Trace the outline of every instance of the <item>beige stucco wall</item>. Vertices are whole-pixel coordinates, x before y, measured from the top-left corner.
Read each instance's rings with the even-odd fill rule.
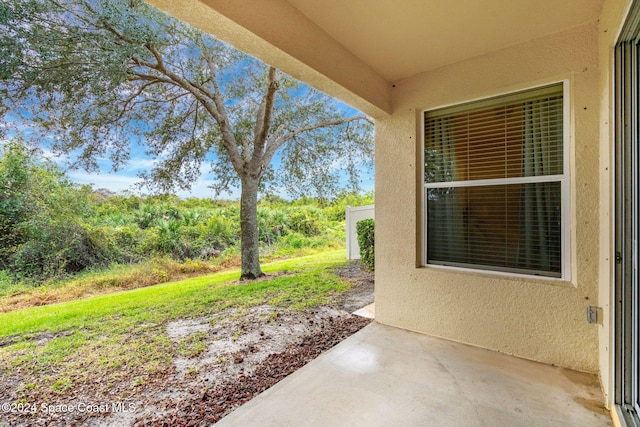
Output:
[[[598,31],[594,23],[448,66],[395,83],[392,99],[393,115],[376,121],[376,319],[382,323],[442,337],[539,361],[590,372],[598,372],[598,326],[586,323],[586,305],[598,305],[599,176],[595,172],[599,167]],[[486,273],[469,273],[431,267],[418,267],[420,256],[420,132],[418,126],[421,110],[493,95],[563,79],[570,80],[571,130],[571,215],[572,267],[571,282],[508,277]]]

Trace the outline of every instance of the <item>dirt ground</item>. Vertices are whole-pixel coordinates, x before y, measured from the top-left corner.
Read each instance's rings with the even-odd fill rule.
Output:
[[[31,416],[9,414],[8,419],[2,421],[0,412],[0,426],[87,426],[91,427],[152,426],[204,426],[214,423],[256,395],[270,387],[311,360],[368,324],[370,320],[349,314],[373,302],[374,282],[372,272],[367,272],[357,260],[335,271],[342,279],[354,282],[355,286],[329,306],[321,306],[305,312],[288,312],[266,305],[255,307],[245,311],[229,310],[214,317],[173,322],[167,326],[167,334],[176,344],[191,336],[197,336],[207,344],[199,353],[178,356],[174,361],[173,368],[153,381],[139,387],[134,397],[113,406],[114,397],[109,398],[110,402],[92,394],[91,389],[79,390],[68,403],[77,409],[73,412],[39,410]],[[96,408],[81,406],[83,402],[90,402]]]

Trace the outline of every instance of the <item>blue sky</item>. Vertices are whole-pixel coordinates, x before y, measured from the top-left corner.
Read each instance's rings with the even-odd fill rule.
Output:
[[[99,161],[100,173],[90,173],[81,169],[69,169],[68,157],[62,157],[56,156],[44,146],[40,147],[45,157],[52,161],[62,168],[67,171],[67,175],[73,182],[84,185],[89,184],[96,188],[104,188],[117,193],[129,192],[141,195],[150,193],[145,189],[139,190],[136,185],[142,182],[138,175],[143,172],[150,170],[154,163],[154,159],[145,154],[143,147],[132,144],[131,160],[117,172],[112,172],[110,160],[106,159]],[[182,198],[196,197],[201,198],[211,198],[215,196],[214,191],[208,187],[216,178],[214,174],[208,173],[208,165],[204,164],[202,168],[202,174],[192,186],[191,191],[175,191],[174,193]],[[26,136],[33,132],[26,124],[15,119],[7,130],[7,140],[20,133]],[[360,177],[362,181],[361,186],[365,192],[373,190],[373,169],[362,167]],[[240,198],[240,188],[235,188],[231,194],[223,193],[218,198],[235,200]],[[275,193],[286,198],[290,196],[283,190]],[[278,162],[277,157],[272,162]],[[346,183],[345,176],[342,183]],[[350,107],[344,106],[344,108],[350,109]]]
[[[43,146],[41,147],[44,157],[52,161],[67,172],[67,176],[74,182],[80,184],[90,184],[96,188],[104,188],[120,194],[128,190],[135,194],[145,194],[147,191],[141,191],[135,187],[142,181],[138,176],[141,172],[148,171],[154,164],[154,159],[146,155],[141,147],[134,148],[131,154],[131,160],[120,171],[112,172],[110,162],[106,159],[99,162],[100,169],[99,173],[91,173],[81,169],[69,169],[69,158],[57,156]],[[190,192],[176,191],[175,193],[181,197],[195,197],[204,198],[213,196],[212,190],[208,188],[209,183],[216,178],[210,175],[202,175],[194,185]],[[7,131],[7,140],[20,133],[27,136],[33,132],[27,124],[19,122],[15,117]],[[234,199],[239,198],[239,189],[231,195],[223,195],[220,197]]]

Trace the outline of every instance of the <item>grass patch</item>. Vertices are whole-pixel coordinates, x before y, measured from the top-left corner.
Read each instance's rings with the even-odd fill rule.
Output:
[[[213,318],[230,307],[241,310],[264,304],[269,304],[285,309],[299,310],[325,303],[350,287],[331,272],[332,268],[346,262],[343,250],[337,250],[294,259],[281,260],[264,266],[264,272],[279,275],[265,280],[249,282],[238,282],[239,270],[231,270],[200,277],[137,289],[4,313],[0,313],[0,373],[17,375],[34,389],[59,394],[87,381],[88,375],[101,378],[101,386],[105,390],[113,384],[124,382],[130,385],[128,392],[135,393],[135,387],[145,383],[155,375],[171,370],[173,359],[178,355],[189,358],[197,356],[206,350],[205,335],[199,333],[193,334],[176,344],[167,336],[166,327],[169,322],[180,319]]]
[[[0,313],[21,309],[46,305],[115,292],[140,288],[194,277],[239,267],[240,263],[239,254],[231,253],[227,256],[210,262],[199,260],[187,260],[182,263],[169,258],[157,258],[136,264],[114,265],[106,269],[80,273],[71,279],[53,281],[36,287],[13,283],[4,271],[0,271]],[[312,248],[291,249],[271,251],[264,256],[263,262],[269,262],[296,257],[296,258],[323,253],[345,247],[343,243],[336,247],[335,245]]]
[[[178,346],[178,352],[181,356],[189,358],[193,358],[198,356],[204,352],[207,348],[206,344],[207,332],[199,332],[191,335],[181,340]]]
[[[53,281],[44,285],[35,287],[27,287],[15,284],[11,286],[0,287],[0,313],[18,309],[67,301],[85,297],[139,288],[215,272],[237,266],[240,262],[235,257],[210,263],[200,260],[187,260],[182,263],[169,258],[157,258],[137,264],[115,265],[103,270],[84,272],[71,279]]]
[[[60,378],[55,381],[52,387],[53,391],[58,394],[63,394],[68,390],[72,388],[73,386],[71,379],[67,377],[63,377],[65,378]]]

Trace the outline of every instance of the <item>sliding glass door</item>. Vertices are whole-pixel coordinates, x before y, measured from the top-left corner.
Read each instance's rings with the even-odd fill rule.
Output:
[[[616,51],[616,130],[616,282],[615,286],[616,316],[616,342],[615,397],[620,417],[628,426],[640,426],[640,294],[638,268],[639,261],[638,204],[640,183],[638,174],[640,133],[640,2],[636,1],[632,8]]]

